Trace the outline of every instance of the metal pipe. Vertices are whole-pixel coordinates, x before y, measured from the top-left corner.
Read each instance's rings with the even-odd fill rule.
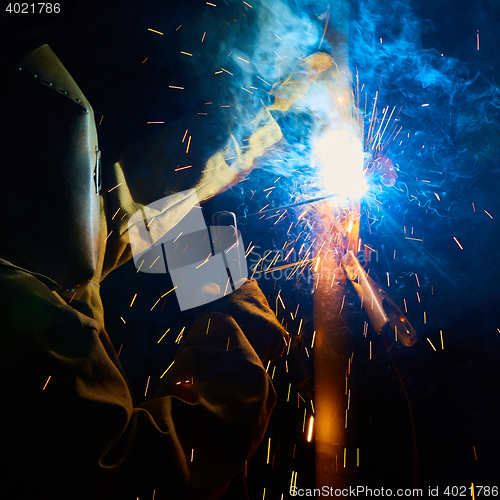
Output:
[[[314,296],[314,328],[316,332],[316,340],[314,350],[315,436],[316,487],[320,488],[325,486],[342,489],[357,484],[355,475],[358,457],[356,444],[354,402],[354,362],[353,344],[348,325],[341,315],[346,294],[345,275],[338,261],[323,259],[318,271]],[[325,36],[334,48],[333,54],[336,69],[335,94],[342,98],[333,102],[332,116],[336,125],[340,130],[344,125],[350,128],[362,139],[361,128],[357,120],[351,90],[351,81],[348,62],[348,40],[349,0],[335,0],[329,12],[329,27],[325,29]],[[359,210],[353,205],[350,229],[346,230],[348,248],[357,245],[359,225]],[[336,283],[333,279],[334,272],[340,272],[344,278]],[[326,218],[334,216],[330,213]]]

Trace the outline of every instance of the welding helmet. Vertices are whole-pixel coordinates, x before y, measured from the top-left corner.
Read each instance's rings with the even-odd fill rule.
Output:
[[[48,45],[43,45],[29,53],[15,64],[2,69],[0,101],[2,168],[0,187],[0,255],[12,256],[15,263],[48,277],[59,285],[62,292],[70,290],[90,281],[96,271],[99,248],[99,215],[100,159],[93,110],[74,80]]]

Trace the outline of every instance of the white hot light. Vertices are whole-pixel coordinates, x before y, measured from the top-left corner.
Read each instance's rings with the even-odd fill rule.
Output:
[[[360,199],[366,192],[367,186],[364,174],[364,161],[363,148],[361,142],[351,131],[345,130],[328,132],[315,143],[314,153],[319,161],[324,188],[327,194],[337,194],[338,196],[332,199],[335,204],[343,204],[350,200]]]

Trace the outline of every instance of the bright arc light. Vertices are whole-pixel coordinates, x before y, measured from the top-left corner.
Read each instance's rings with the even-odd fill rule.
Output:
[[[314,154],[319,160],[324,188],[328,194],[339,194],[333,200],[335,204],[343,204],[350,200],[360,199],[365,194],[367,187],[364,171],[364,159],[362,143],[350,130],[329,131],[315,143]]]

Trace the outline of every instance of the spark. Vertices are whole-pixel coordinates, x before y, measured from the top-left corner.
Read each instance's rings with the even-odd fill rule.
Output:
[[[155,303],[151,309],[149,310],[152,311],[154,309],[156,305],[160,302],[161,298],[161,296]]]
[[[234,76],[233,74],[224,68],[221,67],[221,70],[233,76]]]
[[[357,466],[359,466],[359,448],[357,448]]]
[[[48,383],[49,383],[51,376],[49,376],[42,390],[46,390],[44,389],[46,388]]]
[[[191,462],[193,462],[194,456],[194,448],[192,448],[191,457]]]
[[[173,241],[175,243],[178,239],[183,233],[182,231]]]
[[[111,219],[111,220],[115,220],[114,219],[118,213],[121,209],[122,208],[118,208],[117,210]]]
[[[477,49],[479,52],[480,48],[480,41],[479,30],[477,30]]]
[[[201,43],[203,43],[206,35],[206,32],[204,32],[201,40]]]
[[[210,253],[207,257],[205,261],[200,264],[201,265],[196,266],[196,269],[200,268],[202,266],[208,262],[210,257],[212,254]]]
[[[146,387],[144,395],[146,398],[147,394],[147,393],[149,385],[150,380],[150,376],[148,376],[147,384]]]
[[[289,402],[290,398],[291,384],[290,382],[289,385],[287,398],[287,402]]]
[[[109,193],[115,189],[122,185],[122,183],[120,183],[110,189],[108,190],[108,194]]]
[[[475,500],[475,496],[474,483],[471,483],[472,499],[473,500]]]
[[[320,259],[319,254],[316,259],[315,258],[316,262],[316,263],[314,267],[314,272],[317,272],[320,262]]]
[[[247,258],[250,253],[252,252],[255,247],[256,246],[252,246],[249,251],[245,254],[245,258]]]
[[[161,296],[160,298],[163,298],[164,297],[173,291],[178,287],[176,286]]]
[[[145,261],[146,260],[143,260],[140,265],[137,271],[137,274],[139,272],[141,268]]]
[[[159,344],[161,341],[166,335],[170,330],[170,328],[167,329],[167,330],[158,341],[157,343]]]
[[[105,115],[102,115],[100,120],[99,125],[100,126],[103,120],[104,116]]]
[[[311,344],[311,348],[313,348],[314,344],[315,337],[316,333],[316,331],[314,331],[313,334],[313,336]]]
[[[188,132],[188,129],[186,129],[185,133],[182,140],[182,143],[184,143],[186,137]]]
[[[251,5],[244,1],[243,2],[244,4],[251,8],[253,8]]]
[[[187,55],[192,57],[193,55],[193,54],[182,51],[181,50],[181,54]]]
[[[453,238],[457,244],[460,248],[462,251],[463,249],[463,248],[461,244],[459,242],[456,237],[453,237]]]
[[[176,339],[175,344],[179,343],[182,337],[185,330],[185,328],[184,326],[181,330],[181,331]]]
[[[183,25],[179,25],[176,29],[175,31],[178,31],[181,27]]]
[[[148,60],[148,56],[147,58],[145,58],[141,64],[143,64]]]
[[[281,39],[276,33],[273,33],[280,41]]]
[[[172,362],[165,371],[160,377],[160,379],[163,378],[163,377],[169,370],[173,365],[175,362],[175,360],[173,361]]]
[[[248,64],[250,64],[250,63],[249,61],[242,58],[238,56],[237,58],[244,62]]]
[[[147,124],[163,124],[166,122],[162,121],[148,121]]]
[[[474,453],[476,461],[477,461],[477,455],[476,450],[474,445],[473,447]]]
[[[426,104],[422,104],[422,107],[426,107],[430,105],[427,103]]]
[[[106,242],[113,232],[114,231],[110,231],[110,232],[107,236],[104,241],[104,243]]]
[[[210,3],[211,2],[206,2],[206,4],[211,6],[216,7],[216,4]]]
[[[270,458],[271,439],[272,438],[269,438],[268,443],[267,460],[267,464],[269,464]]]
[[[440,329],[440,334],[441,344],[442,350],[444,350],[443,335],[442,329],[441,331]]]
[[[209,328],[210,326],[211,318],[209,318],[208,321],[207,327],[206,334],[208,334]]]
[[[432,347],[435,352],[436,350],[436,349],[433,344],[429,338],[427,338],[428,341]]]
[[[151,269],[158,260],[160,257],[159,255],[149,267]]]
[[[314,422],[314,418],[312,415],[309,420],[309,426],[308,431],[307,442],[311,442],[313,430]]]
[[[138,294],[136,293],[133,298],[131,302],[130,307],[132,307],[136,299]]]
[[[162,35],[163,35],[163,33],[153,29],[149,28],[148,29],[149,31]]]
[[[183,167],[177,168],[174,170],[175,172],[190,168],[192,168],[192,165],[187,165],[189,166],[185,166]]]
[[[255,77],[259,79],[269,86],[273,86],[272,85],[260,77],[258,76]]]
[[[186,155],[189,151],[191,141],[191,137],[193,136],[189,136],[186,150]]]
[[[169,88],[176,89],[184,89],[184,87],[176,86],[169,86]]]
[[[341,307],[339,313],[340,316],[341,314],[344,306],[345,300],[345,295],[343,295],[343,297]]]
[[[485,210],[484,210],[487,215],[492,219],[493,219],[493,217],[490,213]]]
[[[278,59],[279,57],[281,61],[282,60],[283,62],[283,60],[279,54],[275,51],[274,52],[278,57]]]

